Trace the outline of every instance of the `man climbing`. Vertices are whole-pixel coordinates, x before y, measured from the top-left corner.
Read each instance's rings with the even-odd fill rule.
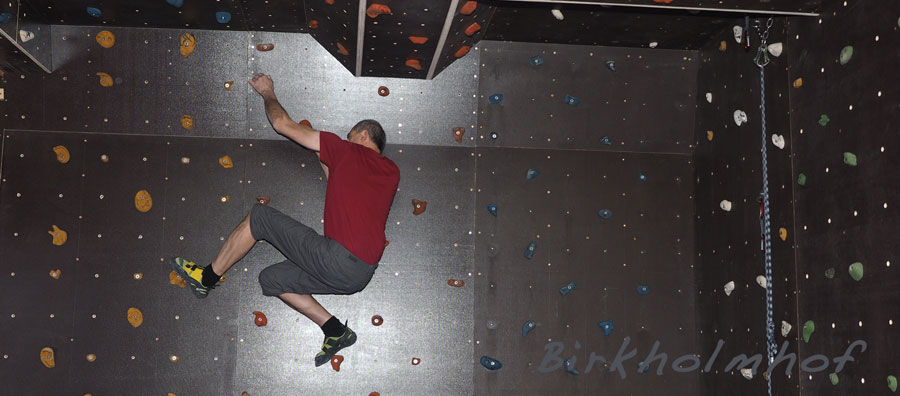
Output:
[[[203,267],[180,257],[170,259],[170,264],[176,272],[190,283],[191,290],[199,298],[205,298],[226,271],[238,261],[260,240],[265,240],[278,249],[288,260],[264,268],[258,278],[265,296],[276,296],[320,326],[325,337],[321,351],[315,357],[316,367],[328,362],[338,351],[355,343],[357,336],[352,330],[327,311],[313,298],[312,294],[351,294],[362,290],[371,279],[386,246],[384,231],[387,218],[400,178],[399,170],[393,161],[381,155],[386,139],[381,125],[373,120],[362,120],[349,131],[346,141],[331,133],[317,131],[304,125],[293,122],[276,98],[272,79],[266,74],[257,74],[249,82],[263,98],[268,119],[278,133],[313,151],[318,155],[327,180],[324,214],[324,235],[268,206],[255,204],[247,216],[232,232],[211,264]]]

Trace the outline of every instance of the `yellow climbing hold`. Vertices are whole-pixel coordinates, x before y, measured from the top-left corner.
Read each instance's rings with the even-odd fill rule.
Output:
[[[181,125],[184,129],[188,130],[192,130],[194,127],[194,121],[191,115],[183,115],[181,118]]]
[[[136,193],[134,201],[135,206],[138,211],[144,213],[148,212],[152,207],[152,198],[150,194],[147,190],[141,190]]]
[[[61,229],[57,225],[52,225],[52,230],[47,232],[53,237],[52,241],[53,245],[60,246],[66,243],[67,239],[67,232]]]
[[[91,353],[92,354],[87,354],[85,357],[88,362],[94,362],[96,359],[96,355]]]
[[[98,33],[95,38],[99,45],[104,48],[110,48],[114,46],[115,42],[115,35],[109,31],[103,30]]]
[[[57,280],[59,279],[61,275],[61,270],[59,269],[55,269],[57,270],[53,270],[49,271],[49,273],[50,277]]]
[[[186,287],[186,280],[182,278],[178,275],[176,271],[172,270],[169,275],[170,284],[175,285],[176,285],[182,288]]]
[[[219,164],[223,167],[227,169],[227,168],[231,168],[233,167],[233,163],[231,158],[227,155],[223,156],[223,157],[219,158]]]
[[[798,79],[794,80],[793,85],[794,88],[798,88],[802,87],[803,83],[803,79],[801,78],[796,78]]]
[[[99,82],[102,87],[110,87],[114,85],[114,83],[113,78],[108,74],[103,72],[99,72],[95,74],[100,78]]]
[[[782,227],[779,230],[779,236],[782,241],[786,241],[787,237],[787,232],[786,228]]]
[[[66,147],[61,145],[54,146],[52,150],[56,153],[57,161],[64,164],[68,163],[70,159],[70,154]]]
[[[714,137],[714,132],[712,130],[708,130],[706,135],[708,140],[708,141],[712,141]]]
[[[180,42],[181,42],[180,48],[180,52],[183,57],[187,57],[191,55],[195,49],[196,43],[196,39],[191,33],[186,33],[181,36]]]
[[[130,307],[127,312],[127,320],[133,327],[137,328],[142,324],[143,320],[143,316],[141,311],[134,307]]]
[[[722,42],[721,40],[719,47],[719,51],[721,51],[723,52],[727,50],[727,42],[723,40]]]
[[[41,361],[45,367],[50,368],[55,367],[55,360],[53,348],[45,347],[40,351]]]

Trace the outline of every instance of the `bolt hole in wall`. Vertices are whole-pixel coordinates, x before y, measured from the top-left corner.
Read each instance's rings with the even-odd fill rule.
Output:
[[[123,2],[64,4],[35,0],[0,6],[4,58],[0,86],[2,138],[0,201],[0,379],[13,394],[123,394],[139,388],[153,394],[282,395],[336,391],[351,394],[596,394],[891,394],[897,389],[896,290],[897,167],[895,126],[900,94],[892,51],[900,40],[900,5],[861,1],[738,1],[722,6],[687,0],[613,6],[484,2],[294,1],[194,3],[173,0],[126,6]],[[259,72],[272,75],[279,100],[295,122],[343,136],[362,118],[380,120],[388,137],[384,154],[400,168],[401,178],[385,228],[385,251],[370,283],[358,294],[317,296],[322,305],[354,330],[359,340],[317,368],[313,361],[324,331],[276,298],[264,296],[259,287],[263,269],[286,258],[268,242],[260,242],[200,301],[189,294],[190,282],[167,264],[171,256],[190,257],[205,266],[254,204],[270,206],[322,233],[327,180],[316,156],[272,130],[261,99],[245,81]],[[53,73],[29,66],[40,42]],[[204,382],[184,377],[185,368],[203,373]]]

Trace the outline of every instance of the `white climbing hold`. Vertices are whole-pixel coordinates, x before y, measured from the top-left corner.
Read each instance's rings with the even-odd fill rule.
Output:
[[[654,41],[652,42],[650,42],[649,45],[650,48],[656,48],[658,46],[658,42]]]
[[[782,320],[781,325],[781,333],[783,337],[787,337],[787,336],[792,328],[792,326],[787,322]]]
[[[756,281],[761,287],[766,288],[767,284],[767,278],[762,275],[760,275],[756,277]]]
[[[785,145],[784,137],[782,135],[774,134],[772,136],[772,141],[774,145],[780,149],[784,149]]]
[[[743,377],[749,380],[753,378],[753,373],[752,369],[748,368],[744,368],[740,370],[740,371]]]
[[[767,47],[768,52],[773,56],[778,57],[782,54],[783,50],[783,43],[779,42],[774,43],[770,44]]]
[[[706,99],[708,103],[712,103],[712,94],[709,92],[708,91],[705,95]]]
[[[743,39],[743,29],[741,26],[735,25],[734,27],[733,25],[733,30],[734,38],[737,43],[741,43]]]
[[[554,17],[558,20],[564,20],[564,16],[560,10],[558,9],[552,9],[551,12]]]
[[[732,202],[728,200],[722,200],[720,203],[720,208],[725,211],[728,212],[730,212],[732,208]]]
[[[730,295],[735,288],[735,283],[732,281],[730,281],[724,285],[724,289],[726,296],[730,296]]]
[[[23,43],[27,42],[31,40],[35,37],[33,32],[26,31],[24,30],[20,30],[19,33],[20,38],[22,43]]]
[[[749,122],[747,115],[744,111],[740,110],[735,110],[733,114],[734,121],[738,127],[745,123]]]

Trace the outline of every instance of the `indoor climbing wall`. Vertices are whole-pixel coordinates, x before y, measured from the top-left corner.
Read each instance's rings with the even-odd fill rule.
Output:
[[[801,358],[809,358],[816,354],[840,357],[856,339],[868,342],[864,353],[857,347],[853,354],[858,359],[837,373],[833,365],[817,373],[803,374],[799,380],[801,394],[891,394],[896,393],[900,367],[895,351],[900,350],[896,334],[900,319],[900,296],[897,292],[900,280],[897,269],[897,221],[900,210],[900,190],[896,171],[900,165],[898,129],[900,118],[900,85],[896,74],[900,61],[896,56],[900,38],[900,4],[861,0],[831,2],[817,19],[791,20],[788,29],[788,57],[791,61],[790,116],[794,148],[792,185],[796,194],[798,326],[807,329],[799,350]]]
[[[744,19],[737,19],[716,35],[700,53],[696,118],[696,208],[697,314],[701,357],[704,364],[715,357],[716,363],[700,376],[704,394],[728,393],[746,395],[758,395],[768,392],[764,374],[766,350],[766,284],[761,215],[761,197],[763,190],[761,148],[763,144],[759,68],[753,61],[759,41],[755,18],[750,21],[750,32],[746,33]],[[766,137],[772,259],[773,317],[776,343],[790,342],[786,353],[797,353],[798,327],[796,316],[797,286],[793,252],[794,234],[791,157],[792,143],[787,112],[789,97],[787,76],[788,58],[770,56],[771,62],[765,67]],[[783,366],[772,375],[773,387],[779,395],[797,394],[798,365],[794,365],[788,377]],[[774,19],[768,40],[769,44],[782,43],[783,52],[794,51],[793,46],[784,46],[784,19]],[[760,355],[763,361],[754,373],[752,366],[727,368],[733,358],[742,354],[749,356]],[[753,47],[745,51],[743,34],[749,34]],[[742,34],[736,37],[733,26],[739,26]],[[791,329],[783,333],[783,322]]]

